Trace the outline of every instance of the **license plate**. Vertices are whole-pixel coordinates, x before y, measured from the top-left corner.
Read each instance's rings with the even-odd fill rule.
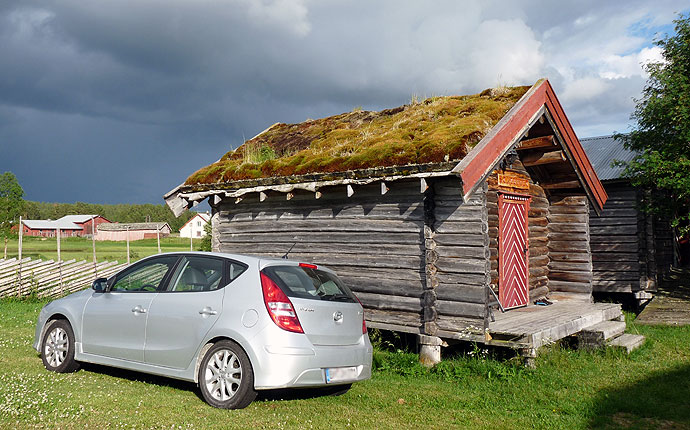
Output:
[[[346,381],[350,381],[356,379],[357,375],[357,367],[352,367],[330,368],[326,368],[326,383],[333,383]]]

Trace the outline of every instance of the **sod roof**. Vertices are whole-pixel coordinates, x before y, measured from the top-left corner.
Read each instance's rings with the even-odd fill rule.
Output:
[[[295,124],[278,123],[246,142],[235,150],[227,153],[218,161],[197,171],[186,180],[185,185],[222,183],[239,180],[346,171],[372,168],[439,163],[461,160],[501,119],[516,102],[529,90],[529,86],[488,89],[478,94],[463,96],[432,97],[423,101],[377,112],[358,110],[329,117]]]

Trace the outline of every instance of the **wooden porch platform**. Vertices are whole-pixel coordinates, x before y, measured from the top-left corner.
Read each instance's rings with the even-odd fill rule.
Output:
[[[662,282],[659,290],[656,295],[652,300],[636,318],[635,322],[640,324],[681,326],[690,325],[690,270],[684,270],[672,269],[671,273],[668,278]]]
[[[518,348],[535,349],[579,332],[583,329],[603,321],[618,319],[622,317],[621,305],[612,303],[593,303],[564,296],[558,296],[557,301],[548,306],[538,306],[531,304],[526,307],[509,310],[502,314],[499,309],[494,311],[495,321],[489,323],[489,334],[490,338],[486,343],[492,345]]]

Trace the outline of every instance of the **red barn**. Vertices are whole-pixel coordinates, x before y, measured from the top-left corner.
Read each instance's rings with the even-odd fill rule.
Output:
[[[55,237],[57,229],[60,229],[62,237],[84,236],[92,234],[93,229],[92,224],[99,225],[105,223],[110,223],[110,221],[99,215],[67,215],[57,220],[23,220],[23,235],[30,236]]]

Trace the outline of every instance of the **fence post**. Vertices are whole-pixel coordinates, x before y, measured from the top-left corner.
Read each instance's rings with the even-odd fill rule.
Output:
[[[129,266],[130,262],[130,256],[129,231],[129,226],[127,226],[126,235],[127,253],[127,263]]]
[[[161,253],[160,238],[160,226],[157,226],[157,239],[158,251],[159,255]]]
[[[95,236],[96,232],[95,223],[95,216],[92,216],[91,222],[92,238],[93,261],[94,267],[94,273],[96,278],[98,278],[97,266],[96,251]]]
[[[23,228],[23,221],[21,215],[19,218],[19,226],[18,249],[19,267],[18,276],[18,296],[21,297],[23,292],[22,283],[22,250]]]
[[[60,228],[56,228],[57,238],[57,253],[58,263],[59,275],[60,295],[64,295],[63,279],[62,275],[61,262],[62,264],[61,256],[60,243],[60,239],[61,233]]]
[[[190,251],[193,251],[193,230],[190,225]]]

